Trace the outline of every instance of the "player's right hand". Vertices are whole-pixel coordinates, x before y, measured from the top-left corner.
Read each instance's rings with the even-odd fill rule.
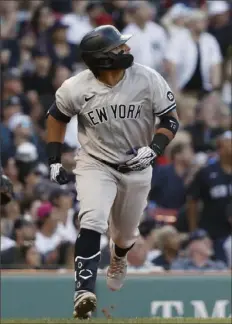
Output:
[[[68,175],[66,171],[63,167],[62,164],[58,163],[55,163],[50,165],[50,177],[51,181],[58,183],[61,185],[66,184],[69,182],[68,177]]]

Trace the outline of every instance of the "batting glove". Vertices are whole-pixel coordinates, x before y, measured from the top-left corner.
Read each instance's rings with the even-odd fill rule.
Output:
[[[143,170],[149,166],[150,166],[151,162],[157,157],[157,155],[150,147],[146,146],[144,147],[142,147],[135,150],[134,148],[133,152],[137,155],[125,163],[131,170],[135,171],[139,171]]]
[[[51,181],[59,183],[60,185],[67,184],[69,182],[68,177],[68,175],[66,171],[63,167],[62,164],[58,163],[55,163],[50,165],[50,177]]]

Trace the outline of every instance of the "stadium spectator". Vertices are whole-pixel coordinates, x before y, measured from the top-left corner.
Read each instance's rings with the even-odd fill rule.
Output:
[[[1,33],[1,37],[3,40],[6,39],[12,39],[17,37],[18,28],[17,11],[19,2],[15,0],[10,0],[8,1],[2,1],[1,4],[1,14],[0,19]]]
[[[58,65],[58,64],[66,66],[70,71],[74,71],[75,67],[75,63],[77,62],[78,58],[77,46],[66,41],[66,30],[68,29],[68,25],[65,24],[61,21],[56,21],[50,30],[51,36],[48,41],[46,50],[53,64]]]
[[[167,225],[159,229],[156,233],[156,239],[158,247],[161,252],[161,254],[153,259],[152,262],[155,266],[159,266],[163,268],[165,270],[170,270],[171,265],[174,260],[177,256],[180,248],[180,242],[181,244],[180,236],[178,232],[173,226]]]
[[[232,23],[230,19],[230,6],[228,2],[226,1],[208,1],[208,7],[209,23],[208,32],[212,34],[217,40],[220,46],[221,51],[224,58],[227,58],[229,54],[229,49],[232,45],[232,43],[231,38],[227,36],[232,34]]]
[[[187,244],[186,251],[186,257],[182,257],[178,258],[174,261],[171,266],[171,270],[181,270],[185,271],[189,270],[194,271],[218,271],[227,269],[226,265],[221,261],[217,260],[211,260],[214,253],[211,241],[208,236],[206,231],[202,230],[198,230],[191,233]]]
[[[32,40],[34,40],[36,45],[39,49],[43,51],[46,50],[46,45],[48,41],[50,27],[54,24],[55,20],[55,18],[50,8],[42,3],[42,4],[35,9],[32,16],[30,21],[29,22],[25,27],[25,28],[22,33],[23,37],[25,35],[29,36]]]
[[[219,98],[215,93],[213,93],[203,99],[198,105],[196,112],[196,118],[193,123],[186,125],[185,130],[188,131],[191,136],[193,147],[195,152],[213,152],[215,149],[215,140],[217,136],[221,134],[225,130],[230,129],[230,113],[229,109]]]
[[[147,260],[148,254],[148,247],[146,243],[146,240],[140,236],[136,242],[133,247],[128,253],[128,270],[131,271],[141,272],[160,270],[160,267],[156,266],[154,266],[151,262]]]
[[[17,246],[19,247],[23,247],[24,245],[25,244],[29,242],[35,241],[35,236],[36,230],[35,226],[33,222],[30,222],[21,218],[19,218],[14,222],[14,226],[12,230],[12,233],[11,238],[15,241]]]
[[[217,259],[224,261],[226,260],[223,248],[224,241],[230,233],[231,229],[226,216],[226,210],[227,206],[231,200],[232,186],[232,167],[231,163],[232,157],[232,148],[231,143],[232,135],[232,131],[228,131],[219,137],[218,142],[218,160],[213,163],[208,165],[200,170],[196,175],[188,191],[188,212],[189,230],[192,231],[199,227],[205,229],[208,233],[214,244],[214,248]],[[199,208],[199,204],[200,200],[203,205],[201,211]]]
[[[42,269],[42,258],[40,254],[36,248],[33,242],[25,242],[23,246],[21,247],[20,252],[21,259],[20,262],[20,267],[24,269]]]
[[[153,12],[151,5],[146,1],[132,1],[128,3],[128,7],[127,9],[132,18],[132,22],[125,27],[122,32],[125,34],[131,34],[134,36],[128,41],[128,45],[131,49],[131,52],[134,57],[136,62],[143,64],[155,69],[160,72],[163,72],[163,58],[167,43],[167,36],[163,27],[151,20]]]
[[[175,93],[181,121],[184,125],[189,122],[189,113],[193,121],[195,115],[194,111],[200,97],[205,92],[210,92],[214,90],[218,90],[221,86],[222,81],[221,76],[222,73],[221,68],[222,58],[219,45],[217,41],[213,36],[206,32],[207,24],[207,19],[206,14],[202,11],[196,9],[191,12],[188,18],[188,32],[182,33],[177,37],[170,38],[171,39],[165,53],[167,78]],[[185,53],[185,59],[183,59],[183,53]]]
[[[186,22],[191,11],[191,9],[184,4],[182,3],[177,3],[172,6],[166,13],[166,14],[162,16],[161,21],[162,25],[164,26],[168,33],[169,37],[178,36],[181,32],[185,32],[186,30]]]
[[[113,0],[109,2],[110,1],[104,0],[103,3],[103,5],[107,13],[112,17],[114,25],[119,31],[122,31],[126,26],[127,22],[125,18],[126,12],[125,14],[125,10],[128,4],[128,0]]]
[[[89,20],[89,18],[86,12],[86,10],[88,3],[87,1],[77,0],[72,0],[72,12],[67,14],[62,17],[62,21],[64,24],[69,26],[67,30],[67,41],[73,44],[77,44],[78,45],[85,34],[89,32],[92,28],[92,26]]]
[[[58,248],[61,242],[60,236],[56,233],[57,225],[57,220],[55,215],[53,212],[53,206],[49,203],[44,203],[37,209],[37,218],[38,216],[37,225],[39,230],[36,234],[35,245],[40,254],[43,256],[43,264],[54,264],[58,263]]]
[[[8,101],[13,97],[18,97],[19,100],[22,107],[22,110],[24,113],[29,115],[31,111],[31,107],[27,98],[24,93],[23,83],[21,78],[21,74],[19,70],[17,69],[8,69],[3,75],[2,92],[2,96],[1,101],[2,99],[3,103]]]
[[[154,202],[160,207],[170,209],[179,209],[184,205],[186,198],[185,180],[188,176],[188,174],[192,165],[194,155],[193,150],[190,143],[178,143],[178,141],[175,145],[173,144],[169,151],[171,164],[166,165],[162,166],[158,166],[153,169],[153,173],[151,190],[149,196],[149,200]]]
[[[24,87],[25,92],[28,92],[32,90],[37,92],[39,95],[43,95],[50,94],[53,92],[52,80],[51,75],[51,62],[52,64],[51,58],[46,51],[43,51],[39,49],[35,48],[32,51],[32,55],[34,66],[34,67],[33,71],[29,71],[25,72],[22,76],[22,79]]]
[[[72,208],[73,204],[73,198],[72,193],[68,190],[57,188],[52,191],[49,200],[53,205],[53,211],[56,217],[58,223],[57,224],[57,228],[56,232],[59,236],[63,242],[69,242],[73,244],[75,243],[77,235],[77,230],[74,224],[74,209]]]

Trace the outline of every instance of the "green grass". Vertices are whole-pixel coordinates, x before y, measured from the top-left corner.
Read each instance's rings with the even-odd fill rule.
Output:
[[[96,319],[86,320],[64,319],[51,319],[34,319],[33,320],[27,319],[21,319],[1,320],[1,324],[57,324],[62,323],[66,324],[83,323],[87,324],[89,323],[93,324],[118,323],[135,323],[140,324],[138,323],[149,324],[231,324],[231,318],[226,319],[218,318],[199,319],[197,318],[174,318],[170,319],[156,318],[142,318],[120,319]]]

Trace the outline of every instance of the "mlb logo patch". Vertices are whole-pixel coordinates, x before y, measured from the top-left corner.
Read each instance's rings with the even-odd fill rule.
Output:
[[[167,97],[169,100],[170,101],[174,101],[174,94],[170,91],[167,92]]]

